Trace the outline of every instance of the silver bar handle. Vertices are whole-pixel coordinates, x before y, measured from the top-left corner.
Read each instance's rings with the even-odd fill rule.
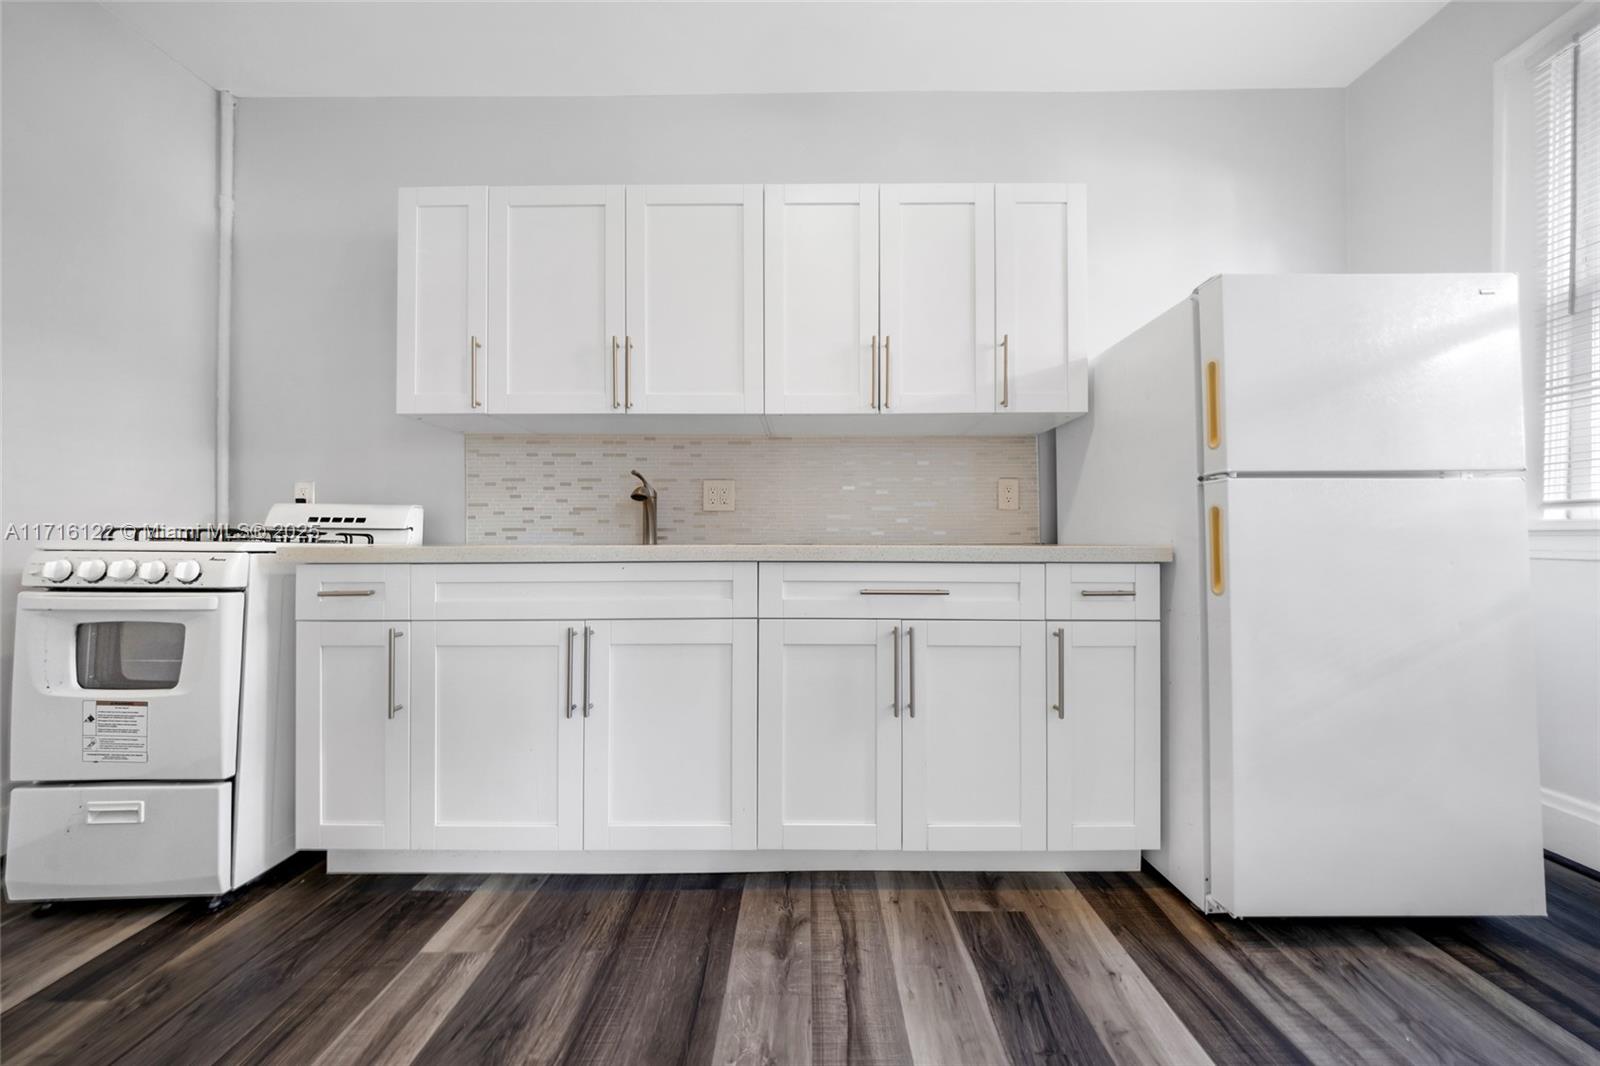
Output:
[[[594,705],[591,699],[591,657],[590,652],[591,640],[594,630],[586,625],[584,629],[583,648],[584,665],[583,670],[583,714],[585,718],[589,717]]]
[[[883,338],[882,352],[883,356],[882,367],[882,394],[881,409],[886,410],[890,409],[890,336],[885,334]]]
[[[950,596],[950,590],[934,588],[913,588],[897,589],[863,588],[859,590],[859,595],[870,596],[889,596],[898,595],[921,596]]]
[[[899,625],[890,628],[893,647],[893,714],[896,718],[900,717],[901,687]]]
[[[614,410],[622,406],[618,399],[618,383],[617,378],[619,339],[615,336],[611,336],[611,407]]]
[[[907,670],[908,692],[906,702],[906,711],[909,717],[915,718],[915,665],[914,654],[915,650],[914,633],[914,627],[908,626],[906,630],[907,646]]]
[[[630,410],[633,406],[631,395],[631,374],[633,343],[631,335],[625,335],[624,352],[624,410]]]
[[[871,339],[871,407],[876,411],[879,407],[879,354],[878,337],[875,333]]]
[[[565,715],[568,719],[572,718],[577,706],[573,693],[573,663],[576,629],[569,626],[566,630],[566,688],[565,692],[567,703]]]
[[[1009,406],[1009,335],[1005,334],[1002,339],[1000,346],[1002,357],[1002,394],[1000,402],[1000,407],[1005,408]]]
[[[470,341],[470,392],[471,408],[477,409],[482,407],[482,402],[479,396],[478,373],[478,362],[481,343],[476,336],[471,336]]]
[[[396,701],[396,641],[405,634],[396,628],[391,627],[388,631],[388,718],[393,719],[404,707]]]
[[[1080,591],[1080,596],[1089,598],[1102,597],[1132,597],[1136,595],[1136,590],[1102,590],[1084,589]]]
[[[1056,629],[1055,636],[1059,643],[1057,702],[1050,708],[1057,713],[1059,718],[1064,720],[1065,692],[1066,635],[1064,627]]]
[[[319,598],[362,597],[369,597],[376,594],[376,589],[330,589],[318,590],[316,594]]]

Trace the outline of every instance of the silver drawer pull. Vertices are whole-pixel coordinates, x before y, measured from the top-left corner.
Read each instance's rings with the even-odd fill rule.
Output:
[[[369,597],[376,594],[376,589],[326,589],[320,590],[315,594],[320,598],[345,597]]]
[[[1132,597],[1136,595],[1135,590],[1095,590],[1085,589],[1080,591],[1080,596],[1085,597]]]
[[[890,589],[864,588],[859,590],[860,595],[869,596],[891,596],[898,595],[921,596],[950,596],[950,589],[918,588]]]

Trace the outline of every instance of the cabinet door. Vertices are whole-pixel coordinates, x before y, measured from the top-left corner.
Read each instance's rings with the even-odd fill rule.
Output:
[[[582,622],[448,621],[413,623],[412,848],[544,850],[581,847],[583,721],[569,682],[576,669]]]
[[[589,849],[752,849],[756,842],[756,622],[752,620],[593,621],[587,666],[592,709],[585,723],[585,847]]]
[[[765,409],[767,413],[858,413],[875,410],[877,401],[874,357],[878,327],[878,189],[876,185],[769,185],[765,187]]]
[[[904,849],[909,850],[1008,851],[1042,849],[1045,843],[1045,727],[1044,626],[1041,622],[919,621],[907,624],[904,641],[908,683],[902,720],[904,734]]]
[[[487,314],[487,188],[480,187],[401,189],[399,198],[397,322],[397,410],[401,413],[446,414],[483,410],[486,368]]]
[[[896,668],[898,623],[872,620],[770,620],[760,622],[760,845],[762,849],[898,850],[901,836],[901,751]]]
[[[296,846],[309,849],[402,849],[409,846],[409,625],[378,622],[302,622],[297,625]]]
[[[623,191],[621,186],[552,186],[491,189],[489,216],[489,326],[488,409],[497,413],[601,413],[622,410],[620,348],[625,332]]]
[[[885,185],[881,187],[881,243],[880,318],[884,346],[881,390],[884,410],[890,413],[990,411],[994,409],[994,220],[993,185]]]
[[[760,185],[712,185],[704,186],[633,186],[627,190],[627,322],[632,354],[625,352],[624,393],[633,411],[657,413],[761,413],[763,401],[762,328],[762,194]]]
[[[1159,622],[1056,621],[1048,623],[1050,638],[1048,745],[1049,845],[1050,850],[1128,850],[1160,847],[1160,669]]]
[[[1083,346],[1082,310],[1085,297],[1085,207],[1083,186],[1063,184],[1013,184],[995,186],[995,249],[996,333],[1000,338],[994,410],[1022,412],[1062,412],[1086,410],[1087,354]]]

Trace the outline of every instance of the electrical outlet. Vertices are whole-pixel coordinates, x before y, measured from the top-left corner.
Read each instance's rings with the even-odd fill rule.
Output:
[[[702,481],[703,493],[703,510],[708,512],[719,511],[731,512],[735,510],[735,480],[711,480]]]
[[[310,504],[315,502],[315,481],[300,481],[294,483],[293,502]]]
[[[997,509],[1003,511],[1015,511],[1019,510],[1020,494],[1019,478],[1000,478],[998,482]]]

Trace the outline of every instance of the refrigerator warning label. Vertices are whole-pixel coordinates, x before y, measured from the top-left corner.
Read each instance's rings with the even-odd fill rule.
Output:
[[[82,761],[88,763],[146,763],[148,759],[148,702],[84,701],[82,716]]]

